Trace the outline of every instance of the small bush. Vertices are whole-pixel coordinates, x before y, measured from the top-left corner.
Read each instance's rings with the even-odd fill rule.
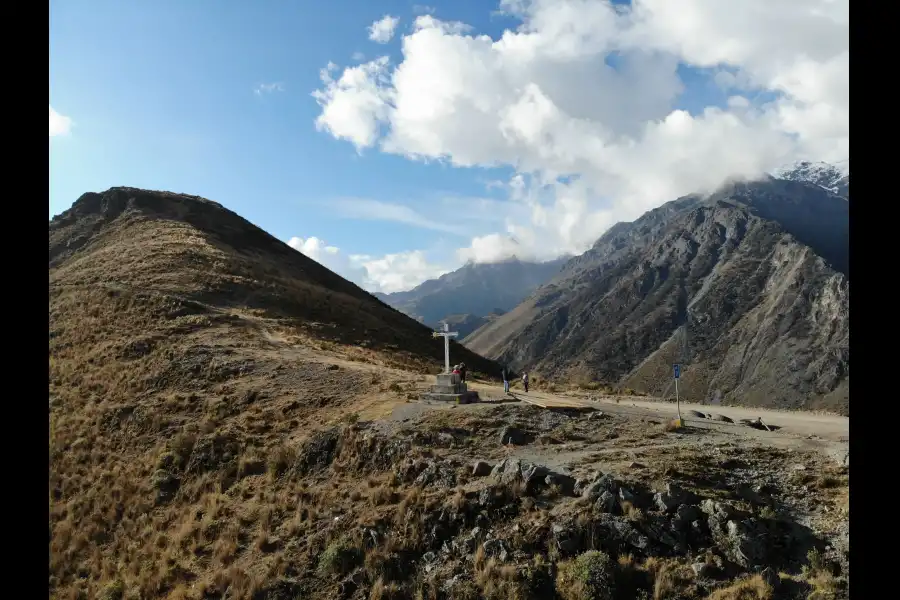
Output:
[[[613,563],[608,555],[600,551],[592,550],[582,554],[573,560],[560,563],[558,569],[556,581],[557,593],[565,600],[611,600],[614,596],[614,574]]]
[[[354,425],[359,421],[360,417],[358,412],[354,412],[352,413],[348,413],[342,416],[340,420],[341,424]]]
[[[348,573],[360,563],[361,558],[359,549],[350,544],[346,539],[340,539],[330,543],[320,557],[318,564],[318,571],[322,574],[331,574],[341,576]]]

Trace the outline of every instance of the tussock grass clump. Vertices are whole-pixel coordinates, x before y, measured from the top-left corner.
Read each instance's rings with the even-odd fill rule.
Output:
[[[273,449],[267,458],[267,471],[274,480],[284,474],[294,463],[296,459],[296,450],[286,445],[281,444]]]
[[[369,600],[393,600],[401,597],[401,588],[397,583],[393,582],[385,583],[382,578],[379,577],[372,586],[369,596]]]
[[[378,506],[392,504],[397,501],[397,494],[391,487],[386,484],[373,489],[369,499],[374,506]]]
[[[759,573],[751,576],[745,577],[737,580],[728,586],[714,591],[708,598],[708,600],[770,600],[774,597],[772,588]]]
[[[620,505],[624,516],[632,522],[639,522],[643,521],[644,517],[643,511],[641,509],[637,508],[629,501],[621,501]]]

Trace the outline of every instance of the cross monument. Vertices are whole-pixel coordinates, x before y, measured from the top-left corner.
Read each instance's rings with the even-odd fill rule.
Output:
[[[458,336],[458,332],[450,332],[448,323],[444,322],[443,325],[443,331],[437,331],[432,334],[434,338],[440,337],[444,337],[445,355],[445,373],[450,373],[450,368],[449,345],[450,338]]]

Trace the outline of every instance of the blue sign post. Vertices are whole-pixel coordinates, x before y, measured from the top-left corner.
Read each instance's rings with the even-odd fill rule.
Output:
[[[683,424],[682,418],[680,410],[680,401],[678,387],[678,381],[680,377],[680,365],[676,363],[673,366],[674,374],[674,378],[676,397],[676,402],[678,417],[678,422],[679,426]]]

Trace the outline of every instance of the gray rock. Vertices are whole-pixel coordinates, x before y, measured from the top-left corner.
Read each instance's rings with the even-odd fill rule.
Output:
[[[478,539],[482,534],[482,529],[478,527],[474,527],[468,534],[465,534],[455,539],[451,543],[451,547],[456,554],[465,556],[474,552],[477,546]]]
[[[712,518],[716,518],[720,520],[727,520],[735,516],[736,512],[734,508],[728,504],[722,502],[718,502],[710,499],[706,499],[701,503],[700,508],[702,512]]]
[[[679,505],[684,504],[690,500],[690,495],[676,484],[672,483],[668,483],[665,490],[654,495],[654,503],[660,511],[667,513],[676,509]]]
[[[691,565],[695,573],[698,578],[708,578],[711,576],[714,569],[712,565],[704,562],[698,562]]]
[[[613,495],[617,494],[618,490],[618,484],[612,477],[607,474],[595,479],[583,487],[581,492],[581,496],[592,500],[599,497],[603,492],[607,492]]]
[[[588,484],[582,488],[581,495],[584,498],[592,500],[599,497],[599,496],[603,490],[602,484],[598,481],[593,482]]]
[[[492,468],[490,464],[484,461],[476,460],[473,465],[472,475],[481,477],[491,474]]]
[[[726,529],[727,537],[722,542],[725,550],[735,562],[746,568],[761,566],[767,562],[766,544],[765,539],[767,532],[763,529],[756,528],[751,520],[739,522],[732,520],[727,522]]]
[[[492,480],[500,484],[510,484],[522,477],[522,462],[518,459],[510,458],[506,458],[494,466],[490,476]]]
[[[626,488],[620,486],[619,491],[619,496],[622,501],[630,502],[634,505],[637,501],[637,498],[635,494]]]
[[[639,550],[646,550],[650,545],[650,540],[643,534],[637,531],[628,521],[621,519],[617,519],[613,521],[613,529],[618,537],[633,547]]]
[[[773,590],[778,588],[781,582],[780,578],[772,567],[767,567],[762,570],[760,574],[763,580],[771,586]]]
[[[496,539],[491,539],[486,541],[482,544],[482,548],[487,556],[499,558],[501,561],[505,562],[509,556],[509,552],[502,540]]]
[[[503,444],[523,445],[526,441],[525,433],[519,428],[512,426],[505,426],[501,432],[501,437],[500,442]]]
[[[616,511],[617,505],[616,496],[610,492],[605,490],[603,490],[594,504],[595,511],[606,513],[612,513]]]
[[[697,520],[700,516],[700,511],[694,506],[686,504],[682,504],[677,507],[672,523],[674,528],[681,530],[685,530],[689,528],[691,523]]]
[[[545,483],[546,477],[551,473],[547,468],[540,465],[530,464],[526,464],[521,466],[521,475],[525,485],[527,493],[536,493]]]
[[[414,482],[415,484],[423,487],[431,485],[439,485],[445,487],[454,487],[457,481],[455,470],[452,464],[442,461],[431,460],[427,461],[424,469],[419,473]]]
[[[576,480],[570,476],[552,472],[546,476],[544,481],[545,485],[549,487],[555,485],[559,487],[561,492],[565,495],[573,495]]]

